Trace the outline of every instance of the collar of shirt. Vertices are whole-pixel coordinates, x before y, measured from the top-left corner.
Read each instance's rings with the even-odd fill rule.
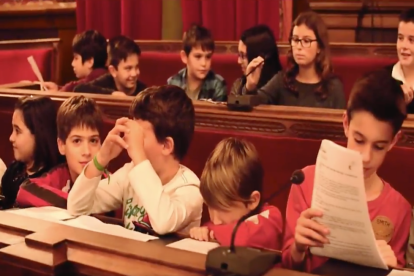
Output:
[[[404,73],[401,66],[400,62],[398,62],[393,66],[392,73],[392,77],[395,79],[404,83],[406,82],[405,80]]]

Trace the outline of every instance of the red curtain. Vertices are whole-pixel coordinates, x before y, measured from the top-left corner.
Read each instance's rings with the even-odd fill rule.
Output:
[[[77,20],[77,31],[82,32],[89,29],[95,29],[101,32],[105,37],[110,38],[121,34],[126,35],[134,39],[149,39],[158,40],[162,38],[162,0],[115,0],[76,0],[77,4],[76,12]]]
[[[184,32],[193,23],[201,24],[211,30],[215,40],[238,40],[241,34],[244,30],[257,24],[266,24],[273,29],[276,38],[279,38],[280,20],[279,12],[281,0],[181,0],[182,8],[182,16]]]

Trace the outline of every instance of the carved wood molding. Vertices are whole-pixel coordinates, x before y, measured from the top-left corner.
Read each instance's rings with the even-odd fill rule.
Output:
[[[395,44],[365,43],[331,43],[331,51],[334,56],[369,56],[375,57],[380,56],[393,57],[397,57],[395,48]],[[160,41],[140,40],[136,40],[136,42],[145,53],[145,51],[168,52],[179,52],[182,48],[182,42],[177,40]],[[238,41],[219,41],[215,43],[215,52],[220,54],[225,53],[237,54],[238,52],[237,47]],[[290,46],[285,42],[278,42],[279,54],[286,54]]]
[[[338,141],[345,141],[346,139],[343,132],[342,121],[344,110],[339,110],[315,108],[308,108],[284,106],[258,106],[251,112],[243,112],[229,111],[225,105],[219,105],[201,101],[194,101],[196,116],[196,128],[202,129],[228,132],[230,136],[232,132],[243,133],[252,135],[281,136],[314,139],[330,139]],[[108,120],[114,121],[121,117],[129,117],[129,107],[134,97],[116,98],[112,96],[91,94],[83,94],[86,96],[93,98],[100,107]],[[73,95],[73,93],[60,92],[48,94],[44,92],[18,89],[8,89],[0,88],[0,110],[11,113],[18,97],[30,95],[41,95],[50,96],[55,102],[58,107],[64,100]],[[409,115],[403,126],[403,135],[399,142],[400,146],[414,147],[414,115]]]

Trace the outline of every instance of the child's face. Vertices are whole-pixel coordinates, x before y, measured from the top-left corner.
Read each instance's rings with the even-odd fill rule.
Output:
[[[204,80],[211,68],[211,61],[213,53],[212,51],[203,51],[202,46],[196,46],[198,47],[193,47],[191,51],[188,56],[182,54],[182,60],[187,66],[187,70],[190,75],[194,78],[198,80]]]
[[[92,70],[93,66],[93,59],[90,59],[83,62],[82,59],[82,57],[78,54],[74,53],[76,54],[73,54],[72,66],[75,74],[77,78],[81,79],[89,75]]]
[[[301,39],[302,41],[297,43],[295,46],[292,46],[292,51],[293,57],[296,63],[300,66],[306,66],[311,64],[315,62],[316,57],[319,51],[318,43],[316,41],[310,42],[316,39],[316,36],[313,30],[309,29],[306,25],[302,24],[294,27],[292,34],[292,38],[293,42],[296,40]]]
[[[247,48],[245,44],[240,39],[238,46],[238,63],[241,67],[243,73],[245,74],[246,69],[249,62],[248,63],[247,52]]]
[[[410,22],[406,23],[404,22],[400,22],[399,25],[398,29],[397,50],[398,55],[401,65],[406,66],[413,66],[414,64],[414,23]]]
[[[66,156],[68,167],[71,175],[72,181],[75,181],[77,177],[82,171],[85,165],[92,160],[95,155],[101,147],[101,143],[98,131],[93,129],[78,126],[72,129],[65,141],[58,139],[58,144],[59,150],[61,154]]]
[[[223,209],[219,209],[208,207],[209,214],[210,220],[214,225],[229,224],[233,223],[239,220],[243,216],[247,214],[256,209],[260,201],[260,192],[254,191],[250,197],[251,203],[246,204],[242,202],[233,202],[229,208]]]
[[[13,114],[12,120],[12,124],[13,130],[11,135],[9,139],[12,144],[13,148],[14,156],[15,160],[29,164],[33,161],[33,157],[35,146],[35,137],[26,126],[24,122],[23,114],[21,110],[15,110]]]
[[[360,152],[363,159],[364,177],[367,178],[376,173],[377,170],[382,164],[387,152],[392,148],[397,141],[399,135],[393,135],[393,129],[390,123],[377,120],[371,113],[364,111],[354,111],[350,122],[345,114],[344,117],[344,126],[345,134],[347,137],[347,148]]]
[[[137,80],[138,80],[140,74],[139,65],[139,56],[135,54],[130,54],[126,60],[121,60],[116,70],[113,66],[110,66],[109,70],[114,79],[115,79],[116,84],[129,91],[120,91],[123,92],[127,92],[135,89]]]

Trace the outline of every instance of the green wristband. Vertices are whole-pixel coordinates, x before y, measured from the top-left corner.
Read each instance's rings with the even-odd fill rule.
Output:
[[[109,171],[98,162],[96,155],[95,155],[93,159],[94,166],[95,166],[98,171],[102,172],[107,175],[108,179],[108,185],[110,182],[110,176]]]

